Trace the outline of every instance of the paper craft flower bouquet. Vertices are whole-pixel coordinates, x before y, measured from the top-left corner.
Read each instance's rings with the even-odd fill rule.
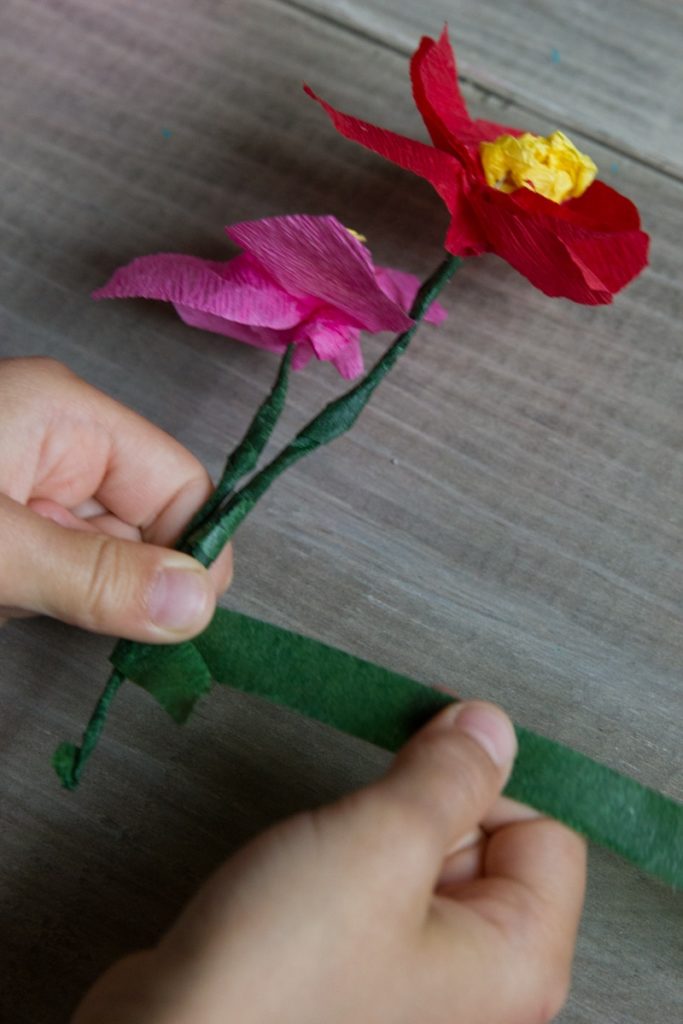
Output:
[[[438,42],[424,37],[410,63],[413,94],[433,145],[409,139],[337,111],[307,88],[341,134],[430,181],[451,214],[443,259],[423,284],[405,272],[375,266],[363,239],[331,217],[283,216],[230,226],[226,233],[243,251],[232,259],[217,263],[175,253],[145,256],[118,270],[95,298],[141,297],[171,302],[186,324],[271,350],[282,357],[274,386],[259,408],[241,443],[230,454],[215,492],[188,525],[177,546],[209,566],[276,477],[301,458],[350,429],[374,391],[405,350],[422,319],[438,324],[446,315],[436,298],[466,258],[490,252],[503,258],[545,294],[585,304],[605,304],[646,266],[648,245],[635,205],[596,178],[597,166],[558,130],[546,139],[469,116],[459,89],[453,52],[445,29]],[[111,700],[126,678],[149,691],[178,723],[215,681],[260,694],[392,750],[453,697],[326,646],[225,609],[219,609],[207,630],[193,641],[166,647],[119,641],[111,656],[114,669],[78,747],[65,742],[55,752],[54,765],[65,787],[75,788],[101,733]],[[559,744],[518,727],[519,755],[505,793],[561,820],[671,884],[683,885],[683,806]],[[332,362],[343,378],[360,380],[315,417],[270,461],[256,469],[285,402],[290,368],[300,369],[313,358]],[[400,332],[376,364],[365,373],[360,340],[362,332]]]

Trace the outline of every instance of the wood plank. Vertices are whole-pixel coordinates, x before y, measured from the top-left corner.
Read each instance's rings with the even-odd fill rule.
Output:
[[[617,188],[621,153],[665,169],[679,178],[683,175],[683,28],[683,7],[674,0],[655,0],[644,4],[634,0],[606,0],[598,5],[587,0],[514,0],[505,4],[475,0],[423,0],[418,4],[388,0],[374,0],[370,6],[361,0],[284,0],[295,7],[306,9],[406,55],[412,53],[421,35],[437,36],[445,22],[449,24],[462,76],[469,83],[516,105],[522,118],[517,124],[524,127],[527,111],[541,115],[553,125],[607,143],[614,152],[612,161],[600,167],[605,180]]]
[[[679,797],[683,790],[680,720],[683,383],[680,337],[683,188],[666,174],[619,156],[622,189],[638,202],[654,239],[651,268],[609,309],[595,311],[547,300],[492,256],[464,267],[445,298],[451,317],[442,330],[425,329],[347,440],[303,463],[275,486],[237,536],[237,575],[227,603],[461,693],[496,698],[522,721]],[[141,303],[93,304],[87,296],[118,264],[144,252],[173,249],[221,259],[223,223],[280,212],[330,212],[367,234],[379,260],[424,274],[437,262],[446,217],[428,187],[333,134],[322,113],[298,91],[303,76],[345,109],[414,129],[402,55],[296,10],[263,0],[231,4],[230,17],[210,0],[94,6],[83,0],[7,0],[0,39],[0,101],[5,118],[0,169],[0,354],[50,354],[162,425],[218,471],[227,443],[236,440],[275,370],[271,356],[186,328],[164,307]],[[58,791],[48,762],[55,743],[78,734],[106,672],[108,642],[47,622],[22,622],[0,632],[2,811],[0,888],[6,963],[0,1017],[39,1024],[61,1020],[80,991],[115,955],[152,940],[207,871],[248,836],[293,810],[331,797],[375,776],[387,761],[382,753],[257,701],[222,690],[212,695],[185,729],[178,729],[132,685],[122,693],[89,776],[76,796]],[[630,1024],[680,1018],[678,907],[671,894],[596,850],[572,997],[561,1021]],[[340,386],[328,366],[298,376],[277,440],[287,437]],[[489,93],[470,92],[478,116],[528,116]],[[539,115],[529,127],[543,132],[551,125]],[[603,164],[616,155],[597,146]]]

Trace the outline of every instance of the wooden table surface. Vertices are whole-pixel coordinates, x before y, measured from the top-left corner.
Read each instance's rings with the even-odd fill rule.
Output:
[[[299,86],[304,77],[341,108],[423,138],[408,86],[407,57],[422,33],[436,34],[448,17],[473,113],[544,133],[560,126],[597,160],[603,179],[636,200],[652,238],[651,266],[610,308],[590,309],[544,297],[494,256],[468,262],[446,294],[447,325],[425,330],[349,436],[297,466],[274,487],[236,536],[236,581],[225,603],[456,692],[499,700],[519,720],[680,799],[683,792],[681,726],[683,471],[682,247],[683,243],[683,12],[676,0],[513,0],[505,4],[467,0],[290,0],[3,0],[0,11],[0,246],[0,355],[50,354],[174,434],[216,472],[274,375],[273,356],[186,327],[161,303],[91,303],[88,293],[134,255],[172,249],[222,259],[225,223],[287,212],[331,213],[366,234],[379,262],[427,274],[438,260],[446,215],[428,185],[340,138]],[[24,621],[0,632],[2,818],[0,872],[3,948],[1,1020],[38,1024],[64,1021],[82,989],[118,954],[152,941],[211,867],[266,824],[370,780],[387,764],[384,753],[265,703],[218,688],[180,729],[137,687],[124,687],[86,779],[75,795],[60,790],[49,763],[56,742],[77,737],[104,679],[110,642],[48,621]],[[682,1018],[680,900],[605,852],[591,851],[589,888],[566,1024],[669,1024]],[[289,435],[341,386],[332,368],[318,363],[296,379],[277,439]],[[365,351],[374,356],[385,340],[370,338]]]

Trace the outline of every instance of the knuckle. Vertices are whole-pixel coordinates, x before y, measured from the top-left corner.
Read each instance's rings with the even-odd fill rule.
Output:
[[[127,604],[130,597],[128,592],[130,585],[126,568],[123,543],[114,537],[102,535],[96,538],[97,551],[91,562],[83,597],[85,615],[93,627],[104,624],[110,616],[112,608]]]

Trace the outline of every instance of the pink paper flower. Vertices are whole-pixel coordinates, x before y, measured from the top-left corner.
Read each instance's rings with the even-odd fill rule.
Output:
[[[332,362],[342,376],[350,380],[363,372],[360,332],[404,331],[413,324],[407,314],[420,284],[414,275],[375,266],[368,248],[332,216],[291,215],[241,223],[225,228],[229,237],[245,251],[229,261],[210,261],[180,254],[166,253],[142,257],[117,270],[108,283],[93,294],[94,299],[138,297],[170,301],[182,319],[190,325],[281,353],[291,342],[296,344],[292,366],[299,370],[312,356]],[[434,302],[425,318],[433,323],[441,323],[447,314],[441,305]]]

